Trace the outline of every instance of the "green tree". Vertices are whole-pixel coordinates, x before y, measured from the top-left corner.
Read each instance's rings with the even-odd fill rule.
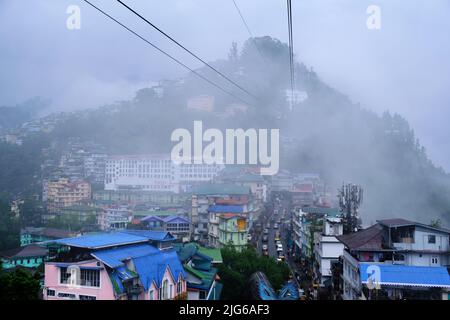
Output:
[[[34,274],[27,270],[21,269],[17,269],[11,272],[0,272],[0,301],[9,300],[35,300],[39,299],[40,291],[41,290],[39,281],[40,275],[38,272]]]
[[[240,252],[235,250],[234,247],[228,246],[221,250],[224,263],[219,266],[219,275],[224,285],[222,295],[223,299],[246,299],[246,294],[247,282],[250,276],[255,272],[260,271],[265,274],[275,290],[279,290],[288,279],[290,271],[286,264],[278,262],[274,259],[260,256],[253,247],[248,247]]]
[[[19,223],[15,217],[13,217],[8,204],[0,201],[0,251],[10,249],[19,246],[20,242],[20,228]]]

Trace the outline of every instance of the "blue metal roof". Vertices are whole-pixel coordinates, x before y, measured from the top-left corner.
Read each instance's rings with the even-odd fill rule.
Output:
[[[91,255],[98,260],[102,262],[112,268],[115,268],[124,265],[123,260],[128,259],[135,258],[156,253],[160,250],[149,244],[137,244],[135,245],[121,247],[114,249],[107,249],[93,252]]]
[[[209,212],[226,213],[243,213],[243,206],[239,205],[211,205],[208,210]]]
[[[175,240],[175,237],[170,234],[169,232],[165,231],[142,230],[141,230],[123,230],[125,231],[121,231],[121,233],[125,233],[131,235],[139,236],[147,238],[148,240],[161,241],[170,241]]]
[[[142,243],[150,240],[159,241],[171,241],[175,239],[169,232],[161,231],[139,230],[126,230],[118,232],[102,233],[90,235],[86,235],[72,238],[59,239],[52,242],[64,245],[92,249],[98,249],[128,244]]]
[[[431,287],[450,288],[450,276],[447,268],[443,267],[406,266],[402,265],[360,263],[360,274],[362,283],[367,284],[370,279],[374,285],[378,283],[381,285],[397,285],[423,287]]]
[[[136,243],[145,242],[149,240],[144,237],[136,235],[119,232],[113,232],[111,233],[102,233],[98,234],[81,236],[77,237],[60,239],[53,241],[56,243],[69,246],[85,248],[94,249],[104,248],[119,245],[129,244]]]
[[[299,298],[299,294],[297,285],[292,281],[289,281],[288,283],[283,286],[280,290],[278,297],[282,300],[298,300]]]
[[[133,259],[136,271],[139,275],[142,284],[147,291],[152,284],[153,280],[159,288],[166,269],[168,266],[176,282],[180,274],[185,278],[186,274],[184,269],[174,249],[170,250],[164,250],[157,253],[136,258]]]

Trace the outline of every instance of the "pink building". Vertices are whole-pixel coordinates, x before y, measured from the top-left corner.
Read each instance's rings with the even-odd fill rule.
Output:
[[[44,300],[161,300],[176,299],[187,299],[186,274],[176,252],[172,247],[173,236],[169,232],[136,230],[107,233],[55,240],[54,243],[60,245],[62,250],[55,261],[45,263],[45,271]]]

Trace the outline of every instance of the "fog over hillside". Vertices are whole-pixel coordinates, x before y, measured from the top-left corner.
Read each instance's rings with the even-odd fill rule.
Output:
[[[450,80],[450,44],[447,33],[450,27],[450,4],[447,0],[423,1],[382,0],[375,3],[381,7],[382,30],[371,31],[366,28],[366,9],[373,1],[338,0],[334,1],[296,1],[293,5],[295,53],[298,58],[318,72],[327,83],[347,94],[351,99],[380,114],[386,110],[400,113],[409,121],[434,162],[449,170],[450,130],[445,121],[448,117],[450,98],[447,86]],[[161,79],[181,76],[184,71],[141,42],[135,39],[81,1],[57,0],[26,0],[27,10],[23,10],[24,0],[5,0],[0,3],[0,33],[1,43],[0,106],[15,106],[36,95],[53,99],[53,111],[82,109],[131,98],[137,89]],[[208,60],[224,58],[231,42],[236,40],[241,47],[248,35],[231,1],[214,2],[205,0],[134,1],[127,2],[160,27]],[[247,0],[238,2],[250,28],[255,36],[269,35],[282,40],[287,40],[287,33],[285,5],[276,1]],[[139,21],[115,2],[93,1],[107,11],[150,37],[154,42],[195,66],[201,66],[168,42],[159,34]],[[82,15],[82,30],[71,31],[66,29],[67,7],[74,4],[80,6]],[[20,14],[21,19],[12,18]]]

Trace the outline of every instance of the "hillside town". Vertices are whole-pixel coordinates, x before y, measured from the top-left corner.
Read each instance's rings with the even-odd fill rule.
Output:
[[[258,166],[174,164],[167,154],[133,155],[112,155],[92,151],[91,146],[74,142],[58,161],[46,162],[42,167],[42,213],[40,227],[26,227],[21,230],[20,248],[0,252],[2,267],[6,272],[20,268],[40,274],[41,298],[47,300],[221,300],[222,289],[228,285],[220,276],[223,249],[242,253],[252,247],[260,257],[288,266],[289,273],[282,286],[276,290],[262,270],[255,270],[248,280],[248,298],[259,300],[379,300],[416,299],[447,300],[450,294],[449,256],[450,231],[438,225],[428,225],[394,216],[367,226],[362,225],[360,206],[363,201],[363,187],[347,183],[334,192],[317,173],[293,173],[282,169],[276,176],[262,176]],[[15,214],[20,215],[18,203]]]

